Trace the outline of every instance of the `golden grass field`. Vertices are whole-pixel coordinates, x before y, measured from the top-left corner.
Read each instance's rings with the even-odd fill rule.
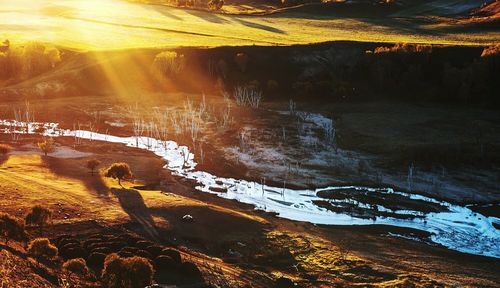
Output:
[[[86,0],[50,0],[34,1],[20,0],[7,2],[3,1],[0,6],[0,39],[9,39],[14,43],[33,41],[47,42],[68,48],[87,50],[120,49],[154,47],[205,46],[210,47],[227,45],[231,46],[248,45],[285,45],[315,43],[329,41],[344,40],[368,42],[405,42],[435,44],[474,45],[489,45],[497,42],[499,34],[496,30],[469,31],[437,22],[418,21],[406,18],[351,18],[331,16],[319,16],[298,12],[286,12],[265,16],[243,16],[213,13],[197,10],[182,9],[165,6],[134,3],[118,0]]]
[[[61,233],[78,235],[103,230],[107,227],[139,225],[149,239],[163,238],[173,234],[182,244],[179,248],[184,258],[194,262],[205,270],[215,266],[227,277],[240,284],[251,283],[253,287],[269,287],[269,278],[285,276],[303,283],[305,275],[314,275],[317,279],[315,287],[330,287],[336,285],[354,287],[408,287],[440,287],[461,283],[485,285],[494,285],[495,277],[487,274],[485,259],[475,261],[470,256],[462,261],[445,250],[410,241],[380,236],[375,229],[374,233],[342,229],[330,229],[294,223],[257,212],[250,207],[207,195],[192,192],[190,187],[175,181],[173,177],[167,177],[167,184],[175,193],[137,187],[158,180],[161,162],[152,155],[128,147],[126,152],[116,150],[117,146],[89,142],[77,150],[94,155],[63,158],[48,156],[40,156],[38,151],[26,149],[26,146],[16,146],[13,153],[0,164],[0,210],[22,218],[33,205],[42,204],[54,212],[53,222],[42,234],[49,237],[55,237]],[[39,276],[39,264],[27,257],[24,248],[14,243],[8,250],[1,253],[0,277],[8,281],[0,283],[0,287],[36,287],[56,287]],[[92,156],[101,159],[103,168],[111,162],[128,160],[135,174],[134,180],[124,183],[125,188],[120,188],[115,180],[104,178],[100,175],[91,175],[84,165]],[[266,268],[262,271],[224,261],[220,253],[240,240],[248,246],[239,248],[244,254],[257,259],[276,259],[266,264],[259,264]],[[182,216],[189,213],[195,217],[195,224],[187,224],[180,220]],[[58,144],[59,149],[71,149],[62,138]],[[287,268],[290,261],[296,264],[300,272]],[[38,230],[31,230],[32,235],[39,235]]]

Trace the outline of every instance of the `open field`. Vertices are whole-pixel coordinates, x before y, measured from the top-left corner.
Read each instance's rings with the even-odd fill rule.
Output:
[[[399,42],[466,45],[489,45],[498,41],[499,32],[494,30],[456,27],[436,22],[410,18],[388,18],[317,16],[313,13],[293,12],[285,12],[267,16],[244,16],[217,14],[204,11],[188,10],[165,6],[129,3],[117,0],[99,1],[82,1],[76,0],[66,1],[54,0],[32,1],[22,0],[9,3],[2,3],[0,10],[0,39],[9,39],[14,43],[33,41],[47,42],[64,47],[83,50],[97,50],[160,47],[199,46],[204,47],[250,45],[281,45],[304,44],[340,40],[371,42]]]

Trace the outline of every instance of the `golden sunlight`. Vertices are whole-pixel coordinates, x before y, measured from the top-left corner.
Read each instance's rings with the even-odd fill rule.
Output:
[[[0,0],[0,287],[142,288],[147,287],[321,288],[342,287],[497,287],[500,282],[500,64],[500,0]]]
[[[385,25],[366,21],[362,18],[314,17],[305,20],[296,14],[284,13],[273,17],[218,14],[202,11],[192,11],[169,6],[148,4],[122,0],[45,0],[35,1],[22,0],[18,1],[2,1],[0,8],[0,38],[9,39],[14,42],[22,42],[36,40],[76,49],[117,49],[147,47],[173,47],[182,46],[257,45],[294,44],[339,40],[378,41],[376,42],[414,42],[475,44],[479,43],[490,44],[496,39],[490,31],[468,35],[444,32],[438,36],[428,33],[415,34],[401,29],[393,29]],[[423,23],[422,30],[427,29]]]

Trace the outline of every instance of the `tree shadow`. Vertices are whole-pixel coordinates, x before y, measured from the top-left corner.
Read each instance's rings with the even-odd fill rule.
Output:
[[[221,24],[225,24],[230,23],[230,21],[221,17],[216,14],[208,12],[201,11],[190,9],[186,9],[185,12],[192,15],[209,22]]]
[[[159,241],[160,237],[155,226],[154,221],[149,211],[149,208],[145,205],[144,200],[142,196],[137,190],[133,189],[127,189],[123,188],[119,189],[115,188],[112,188],[111,191],[118,199],[121,206],[124,211],[128,214],[132,221],[139,223],[147,234],[154,240]]]
[[[280,29],[273,27],[265,25],[247,21],[239,18],[235,18],[234,20],[241,24],[246,26],[252,28],[258,29],[274,33],[285,34],[286,34],[286,32]]]
[[[91,190],[96,191],[98,195],[103,196],[108,196],[108,188],[98,173],[96,173],[93,175],[86,171],[82,173],[81,164],[79,163],[75,163],[76,161],[81,162],[81,160],[57,158],[55,157],[45,157],[41,156],[42,161],[49,170],[55,174],[62,176],[79,180],[84,184],[87,189]]]
[[[143,5],[146,7],[165,16],[174,20],[181,21],[183,21],[184,20],[180,17],[169,12],[168,10],[173,9],[175,9],[168,6],[161,4],[149,4],[147,5]]]

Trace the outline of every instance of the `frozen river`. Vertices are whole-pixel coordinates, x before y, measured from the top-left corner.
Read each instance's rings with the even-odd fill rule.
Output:
[[[275,213],[278,217],[317,224],[334,225],[371,225],[378,224],[412,228],[430,233],[429,240],[453,250],[478,255],[500,258],[500,231],[494,227],[493,223],[500,223],[500,218],[488,217],[474,212],[468,208],[417,194],[396,191],[390,188],[376,188],[356,186],[338,187],[325,187],[314,189],[298,190],[271,186],[251,181],[240,179],[218,177],[207,172],[196,170],[196,156],[185,146],[181,146],[173,141],[162,141],[147,137],[120,137],[88,131],[60,129],[56,123],[27,123],[4,120],[0,120],[0,131],[7,133],[41,133],[46,136],[57,137],[63,136],[115,143],[147,150],[164,159],[168,163],[165,167],[175,175],[195,181],[197,190],[244,203],[254,205],[256,209]],[[385,205],[387,198],[402,204],[403,208]],[[361,196],[355,199],[348,199],[349,194]],[[367,218],[363,211],[371,215]]]

